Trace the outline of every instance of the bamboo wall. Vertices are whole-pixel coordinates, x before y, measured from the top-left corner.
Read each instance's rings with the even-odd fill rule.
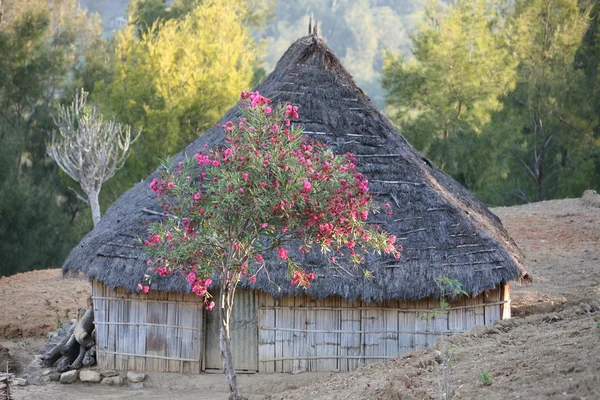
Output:
[[[197,375],[201,371],[202,353],[204,339],[203,330],[204,326],[202,305],[197,296],[155,291],[151,291],[147,294],[126,293],[124,288],[111,289],[94,279],[92,289],[97,337],[97,362],[100,367],[109,369],[166,372],[177,372]]]
[[[451,308],[439,312],[439,300],[426,299],[419,301],[388,301],[383,304],[369,304],[359,301],[352,303],[335,296],[319,300],[306,296],[287,297],[277,300],[264,293],[259,293],[259,372],[322,371],[349,371],[361,365],[406,355],[414,351],[434,346],[440,337],[469,330],[476,325],[492,325],[495,320],[511,317],[507,285],[486,292],[474,298],[462,297],[451,302]]]
[[[251,291],[238,291],[230,323],[235,366],[238,371],[280,372],[301,371],[348,371],[362,365],[402,356],[423,348],[434,346],[439,338],[450,334],[469,330],[476,325],[492,325],[495,320],[510,318],[509,289],[506,285],[472,298],[462,297],[451,302],[451,307],[443,312],[439,312],[439,301],[430,299],[418,301],[390,301],[380,304],[357,302],[351,303],[339,297],[331,297],[319,300],[307,296],[274,298],[267,294]],[[151,291],[147,294],[127,293],[123,288],[111,289],[94,280],[92,286],[97,336],[97,361],[101,368],[195,374],[205,370],[221,368],[219,346],[217,308],[212,313],[204,313],[198,296]]]

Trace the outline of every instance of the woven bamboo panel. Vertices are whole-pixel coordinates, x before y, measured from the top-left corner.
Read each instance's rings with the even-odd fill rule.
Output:
[[[139,293],[126,293],[123,288],[112,289],[97,281],[92,281],[92,288],[97,336],[97,359],[99,367],[109,369],[166,372],[178,372],[192,374],[200,373],[204,338],[203,333],[203,314],[202,305],[196,296],[155,291],[151,291],[147,294]]]
[[[435,346],[439,339],[453,333],[466,331],[477,325],[489,324],[510,314],[508,287],[500,287],[481,294],[473,298],[463,297],[451,300],[449,309],[441,310],[439,300],[427,299],[416,301],[389,301],[382,303],[349,302],[340,298],[328,298],[317,300],[305,296],[287,297],[277,300],[266,294],[259,294],[259,372],[289,372],[298,370],[315,372],[348,371],[359,366],[405,355],[419,349]]]

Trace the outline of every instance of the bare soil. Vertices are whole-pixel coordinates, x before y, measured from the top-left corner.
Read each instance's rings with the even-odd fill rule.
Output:
[[[512,284],[513,319],[497,323],[494,327],[479,327],[469,333],[455,335],[438,347],[385,363],[364,367],[348,373],[245,375],[239,376],[241,391],[251,399],[444,399],[442,384],[447,383],[456,399],[600,399],[600,275],[600,208],[583,205],[580,199],[566,199],[513,207],[493,209],[523,251],[534,282],[530,285]],[[46,332],[56,328],[57,313],[44,303],[47,298],[60,312],[74,314],[77,302],[82,306],[89,293],[89,283],[82,281],[61,279],[58,269],[28,273],[0,279],[0,344],[8,348],[15,359],[23,365],[31,361]],[[150,374],[143,389],[138,391],[126,387],[112,388],[81,384],[71,385],[49,384],[16,388],[15,399],[41,398],[50,399],[182,399],[227,399],[227,390],[223,375],[184,376],[173,374]],[[452,362],[448,377],[444,379],[441,363],[442,357],[450,357]]]

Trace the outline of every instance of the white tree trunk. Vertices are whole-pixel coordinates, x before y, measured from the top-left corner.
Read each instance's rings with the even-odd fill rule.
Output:
[[[95,228],[97,226],[101,219],[101,212],[99,202],[99,191],[95,191],[93,190],[86,193],[88,197],[88,198],[91,209],[93,222]]]
[[[221,286],[220,299],[220,344],[221,356],[223,364],[223,368],[227,383],[231,392],[231,400],[240,400],[237,381],[231,348],[229,324],[233,301],[235,288],[230,287],[229,283]]]

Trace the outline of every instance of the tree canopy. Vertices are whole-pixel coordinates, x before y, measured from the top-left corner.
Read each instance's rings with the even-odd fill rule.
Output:
[[[208,0],[202,2],[180,18],[171,18],[162,22],[159,18],[146,30],[138,31],[135,25],[130,25],[115,37],[114,79],[109,84],[95,88],[95,98],[107,113],[116,115],[118,120],[142,131],[140,138],[135,145],[122,173],[116,176],[108,185],[113,192],[120,193],[156,169],[156,158],[178,152],[219,118],[235,101],[240,90],[249,86],[253,77],[255,61],[259,50],[244,21],[247,11],[247,4],[234,0]]]
[[[577,63],[576,56],[581,50],[590,27],[590,11],[573,0],[521,0],[512,6],[507,2],[476,1],[472,2],[458,0],[445,6],[433,1],[427,7],[423,20],[412,37],[414,60],[407,60],[395,53],[386,54],[382,84],[387,91],[388,112],[407,138],[442,168],[487,201],[497,204],[506,204],[564,196],[578,196],[587,188],[597,187],[599,145],[596,131],[598,122],[585,98],[597,98],[597,91],[590,91],[590,80],[597,79],[597,69],[588,68],[587,72]]]

